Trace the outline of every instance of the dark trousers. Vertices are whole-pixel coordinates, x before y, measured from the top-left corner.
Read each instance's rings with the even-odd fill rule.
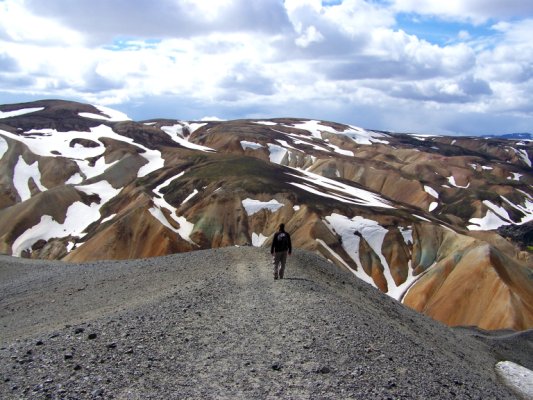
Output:
[[[277,278],[283,278],[287,257],[288,251],[283,251],[285,252],[275,252],[273,256],[274,273],[274,277]]]

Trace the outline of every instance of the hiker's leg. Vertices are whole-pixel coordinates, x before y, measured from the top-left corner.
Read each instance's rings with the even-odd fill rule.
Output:
[[[284,275],[284,273],[287,257],[287,251],[280,253],[281,254],[280,261],[279,278],[283,279]]]
[[[274,279],[278,279],[279,273],[278,274],[280,259],[279,260],[280,253],[275,252],[273,256],[274,275]]]

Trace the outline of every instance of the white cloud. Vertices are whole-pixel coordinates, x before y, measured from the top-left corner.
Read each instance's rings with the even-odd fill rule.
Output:
[[[369,128],[393,129],[392,115],[403,129],[449,132],[474,114],[477,128],[483,112],[489,127],[498,126],[491,113],[500,113],[500,121],[510,122],[513,115],[517,126],[523,126],[530,116],[532,108],[533,46],[529,43],[533,32],[533,19],[521,19],[512,23],[497,18],[498,4],[489,0],[485,10],[479,1],[426,1],[397,0],[392,3],[357,0],[327,3],[318,0],[223,0],[219,2],[184,0],[161,0],[156,8],[149,0],[114,0],[79,0],[73,8],[71,0],[6,0],[0,4],[0,80],[4,93],[45,97],[68,97],[99,104],[117,104],[135,117],[135,108],[151,99],[158,104],[170,102],[177,105],[165,116],[194,119],[207,115],[218,115],[224,118],[288,115],[319,118],[364,125]],[[478,23],[493,15],[493,28],[489,37],[477,37],[475,27],[455,33],[457,44],[434,44],[398,29],[395,14],[398,10]],[[529,6],[511,2],[506,15],[531,12]]]
[[[213,32],[274,32],[281,28],[290,26],[282,2],[274,0],[158,0],[156,5],[152,0],[112,0],[76,0],[75,7],[71,0],[5,0],[10,3],[24,4],[28,13],[39,15],[84,34],[89,41],[96,45],[108,42],[117,36],[139,38],[186,38]]]
[[[324,36],[312,25],[308,26],[301,36],[297,37],[295,41],[296,44],[301,47],[308,47],[312,43],[316,42],[320,42],[324,40]]]
[[[35,43],[42,46],[79,44],[83,42],[83,36],[73,29],[66,27],[55,21],[48,18],[33,14],[25,7],[23,2],[7,0],[0,3],[0,39],[22,43]]]

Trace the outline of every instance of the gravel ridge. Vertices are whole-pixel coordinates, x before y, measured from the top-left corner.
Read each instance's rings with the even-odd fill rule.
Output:
[[[409,309],[312,253],[298,250],[289,258],[285,280],[273,280],[270,255],[265,249],[228,247],[148,259],[71,264],[0,257],[0,399],[67,399],[231,399],[235,398],[262,399],[514,399],[514,395],[498,381],[493,368],[499,356],[486,344],[465,332],[451,329]]]

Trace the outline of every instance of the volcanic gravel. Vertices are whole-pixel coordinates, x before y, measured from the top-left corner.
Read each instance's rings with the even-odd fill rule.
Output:
[[[516,397],[496,379],[494,368],[499,356],[487,345],[466,332],[451,329],[407,308],[312,253],[297,250],[289,259],[284,280],[273,280],[270,254],[263,249],[233,247],[139,260],[68,264],[0,257],[0,398],[129,399],[231,399],[511,399]]]

